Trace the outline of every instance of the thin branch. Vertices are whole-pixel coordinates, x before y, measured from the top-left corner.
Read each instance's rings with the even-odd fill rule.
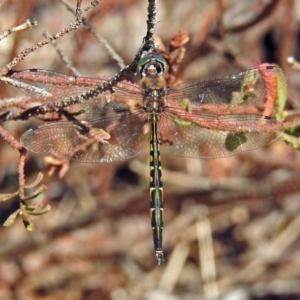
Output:
[[[32,53],[38,49],[50,43],[54,40],[56,40],[68,33],[72,31],[77,29],[80,25],[80,23],[77,19],[75,22],[70,24],[68,27],[63,29],[59,32],[49,37],[42,41],[37,43],[30,47],[26,48],[9,63],[4,66],[6,67],[0,68],[0,75],[5,75],[14,67],[20,62],[25,59],[28,55]]]
[[[299,72],[300,72],[300,62],[296,60],[293,56],[290,56],[286,58],[286,62],[291,66],[291,68]]]
[[[79,0],[77,2],[76,17],[76,21],[72,23],[67,27],[63,29],[57,33],[51,36],[40,42],[39,42],[32,46],[24,49],[24,50],[9,63],[5,65],[5,67],[0,68],[0,76],[6,75],[7,73],[21,61],[23,60],[31,53],[55,40],[56,40],[74,30],[78,29],[81,23],[81,8],[80,10],[81,1]]]
[[[62,61],[69,70],[71,70],[72,73],[77,76],[81,76],[80,72],[76,69],[72,62],[63,52],[58,46],[55,40],[54,39],[51,43],[55,49],[57,53],[60,57]],[[47,38],[51,37],[50,36],[50,34],[47,30],[45,33],[44,31],[44,36]]]
[[[12,33],[15,32],[29,28],[30,30],[32,27],[37,25],[37,21],[33,19],[33,20],[28,19],[26,22],[20,25],[7,30],[3,32],[0,36],[0,41],[8,36]]]
[[[116,61],[120,68],[124,68],[125,66],[125,64],[121,56],[117,54],[117,53],[113,48],[107,41],[107,40],[100,36],[100,34],[96,31],[94,27],[92,27],[90,23],[84,18],[82,18],[82,21],[83,23],[86,27],[95,37],[100,44],[105,47],[107,51],[114,60]]]
[[[124,62],[122,58],[113,48],[107,41],[108,40],[104,39],[86,19],[87,18],[82,17],[81,20],[85,27],[93,34],[96,39],[107,51],[110,54],[111,58],[115,60],[121,69],[125,67],[125,66]],[[66,0],[58,0],[73,14],[77,13],[76,12],[72,5]],[[92,2],[96,2],[98,1],[94,1]]]
[[[25,171],[24,173],[26,155],[26,149],[22,147],[19,151],[20,151],[20,155],[18,169],[19,188],[19,192],[20,200],[24,199],[25,197]]]
[[[51,94],[47,92],[44,88],[38,88],[29,84],[27,84],[11,78],[10,77],[0,76],[0,81],[2,81],[7,84],[11,84],[11,85],[24,90],[25,91],[32,92],[41,96],[48,97],[46,96],[51,96]]]
[[[156,25],[159,21],[156,15],[157,15],[157,9],[156,0],[148,0],[148,12],[147,27],[147,31],[146,35],[144,39],[145,42],[151,40],[153,40],[153,33],[154,35]]]
[[[266,18],[271,15],[278,6],[280,4],[281,0],[272,0],[265,8],[260,15],[259,15],[255,18],[249,22],[241,25],[230,28],[229,28],[225,31],[228,33],[238,33],[248,29],[260,22]]]
[[[144,39],[144,43],[136,55],[132,63],[122,69],[119,73],[115,75],[107,81],[94,88],[91,89],[80,95],[62,98],[61,100],[54,103],[47,103],[41,106],[33,107],[21,114],[21,118],[26,118],[32,115],[37,114],[45,114],[51,112],[62,110],[64,108],[74,104],[81,103],[89,99],[91,99],[97,96],[101,93],[108,90],[112,91],[112,88],[119,82],[125,79],[131,74],[136,72],[137,65],[141,57],[141,54],[145,51],[151,51],[156,48],[152,37],[156,23],[157,25],[156,11],[157,13],[156,5],[156,1],[149,0],[148,12],[147,31],[146,37]]]
[[[19,151],[23,148],[21,144],[11,135],[1,126],[0,127],[0,136],[5,140],[6,140],[9,145],[13,148]]]
[[[28,99],[32,99],[31,97],[21,96],[23,97],[9,98],[5,98],[1,99],[0,104],[0,111],[4,111],[2,110],[7,109],[13,107],[17,107],[20,103],[30,100]]]

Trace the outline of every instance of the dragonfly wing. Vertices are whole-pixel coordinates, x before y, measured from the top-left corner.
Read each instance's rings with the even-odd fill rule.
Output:
[[[20,87],[23,91],[35,97],[49,97],[51,101],[64,97],[76,96],[88,91],[96,87],[109,79],[109,77],[95,78],[71,76],[47,70],[37,69],[28,69],[30,70],[14,71],[9,77],[25,85]],[[140,89],[137,85],[127,81],[118,82],[116,89],[119,89],[119,94],[139,93]],[[109,95],[109,92],[105,93]]]
[[[67,97],[79,95],[83,93],[88,90],[93,88],[107,80],[109,78],[95,78],[81,77],[71,76],[50,71],[46,70],[36,69],[30,69],[28,70],[18,71],[14,71],[9,77],[13,79],[25,84],[21,89],[25,92],[35,97],[45,96],[58,98],[61,97]]]
[[[231,156],[237,153],[254,149],[265,146],[275,140],[283,129],[283,127],[281,123],[269,117],[257,115],[191,115],[189,120],[184,121],[173,114],[168,114],[168,116],[161,120],[164,124],[164,129],[168,132],[170,136],[173,136],[172,143],[176,155],[195,158],[211,158]]]
[[[275,93],[286,84],[287,77],[285,72],[280,68],[276,66],[265,66],[250,70],[220,78],[204,80],[197,80],[184,83],[175,86],[167,90],[167,95],[168,103],[171,107],[175,105],[187,110],[201,109],[202,112],[213,113],[228,113],[252,105],[256,106],[264,104],[264,99],[268,93]]]
[[[143,127],[148,125],[141,109],[132,110],[127,107],[107,102],[101,101],[93,104],[96,112],[101,110],[101,115],[89,114],[84,114],[84,120],[79,120],[75,118],[71,121],[54,122],[36,127],[27,131],[22,135],[21,140],[22,145],[27,149],[41,155],[82,162],[111,162],[130,158],[135,156],[143,149],[148,136],[147,133],[143,134]],[[89,105],[89,110],[93,107]]]

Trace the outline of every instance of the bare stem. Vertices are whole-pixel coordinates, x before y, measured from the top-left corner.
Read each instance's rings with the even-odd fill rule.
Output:
[[[10,35],[11,33],[30,28],[31,30],[32,26],[37,26],[37,22],[34,19],[32,20],[27,19],[26,22],[20,25],[7,30],[3,32],[4,33],[0,35],[0,41]]]
[[[9,63],[4,66],[6,67],[1,68],[0,71],[0,75],[5,75],[14,67],[20,62],[26,58],[30,53],[32,53],[38,49],[50,43],[54,40],[56,40],[68,33],[72,31],[77,29],[80,25],[80,21],[76,20],[73,24],[72,22],[68,27],[63,29],[59,32],[46,38],[46,39],[33,45],[34,46],[28,47],[26,48]]]
[[[156,0],[148,0],[148,12],[147,27],[147,31],[146,35],[144,39],[145,42],[153,39],[153,35],[155,31],[155,27],[159,20],[158,21],[157,15],[156,17],[157,11]]]

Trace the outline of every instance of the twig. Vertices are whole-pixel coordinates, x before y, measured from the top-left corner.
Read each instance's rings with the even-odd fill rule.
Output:
[[[298,27],[296,16],[295,12],[297,9],[296,1],[292,0],[291,1],[285,2],[282,1],[282,8],[284,9],[284,13],[283,14],[284,18],[281,22],[281,23],[283,27],[281,31],[282,38],[276,54],[280,65],[284,65],[286,62],[285,60],[287,56],[291,54],[297,46],[297,40],[293,37],[297,35]]]
[[[80,7],[81,1],[78,0],[77,2],[76,17],[77,15],[76,21],[72,23],[67,27],[55,34],[50,36],[44,40],[40,42],[39,42],[32,46],[24,49],[24,50],[9,63],[5,65],[5,67],[0,68],[0,76],[4,76],[5,75],[14,67],[21,61],[23,60],[31,53],[55,40],[56,40],[74,30],[78,29],[81,23],[81,12]]]
[[[294,57],[290,56],[286,58],[286,61],[292,68],[293,69],[299,72],[300,72],[300,64]]]
[[[149,0],[148,13],[147,29],[147,33],[144,39],[144,43],[136,55],[132,63],[122,69],[119,73],[115,75],[107,81],[94,88],[91,89],[80,95],[62,98],[61,100],[54,103],[48,103],[38,107],[32,108],[25,112],[22,117],[26,118],[27,113],[29,117],[34,114],[45,114],[51,112],[57,111],[74,104],[81,103],[89,99],[91,99],[97,96],[101,93],[108,90],[112,91],[112,88],[119,82],[125,79],[129,75],[136,72],[137,65],[141,57],[141,54],[145,51],[151,51],[155,48],[155,44],[153,38],[152,38],[154,30],[155,24],[157,23],[156,14],[156,1]]]
[[[154,35],[156,25],[159,21],[156,15],[157,13],[157,11],[156,0],[148,0],[148,12],[147,27],[147,31],[146,35],[144,39],[145,42],[152,40],[153,40],[153,33]]]
[[[107,41],[107,40],[100,36],[100,35],[91,25],[87,20],[83,18],[82,21],[83,23],[86,27],[95,37],[100,44],[104,46],[112,58],[116,61],[120,68],[124,68],[125,66],[125,64],[123,60],[120,55],[117,54],[117,53]]]
[[[203,218],[196,224],[199,249],[199,253],[201,265],[201,273],[203,282],[203,286],[204,298],[213,300],[213,299],[217,300],[219,295],[218,287],[216,281],[216,270],[214,254],[212,238],[212,232],[209,218],[207,216],[203,216]]]
[[[1,126],[0,127],[0,136],[5,140],[6,140],[11,147],[19,151],[20,152],[19,169],[18,167],[19,173],[19,193],[21,201],[24,198],[25,194],[24,195],[25,179],[24,173],[25,159],[26,149],[22,147],[22,145],[10,134]]]
[[[9,145],[13,148],[19,151],[21,151],[22,147],[20,143],[11,135],[1,126],[0,127],[0,136],[5,140],[6,140]]]
[[[255,18],[249,22],[244,24],[229,28],[225,31],[228,33],[239,33],[243,31],[248,29],[257,24],[272,14],[279,4],[280,4],[281,0],[273,0],[267,5],[266,6],[262,13]]]
[[[47,92],[44,88],[38,88],[32,85],[24,83],[14,79],[10,78],[11,77],[0,76],[0,81],[1,81],[7,84],[10,84],[18,88],[20,88],[24,90],[25,91],[32,92],[35,94],[37,94],[44,97],[51,96],[51,94]]]
[[[32,27],[37,25],[37,21],[33,19],[33,20],[28,19],[26,22],[18,26],[11,28],[13,29],[9,29],[5,31],[4,32],[4,33],[0,35],[0,41],[8,36],[12,33],[15,32],[29,28],[30,30]]]
[[[123,60],[120,55],[116,53],[116,52],[113,48],[107,41],[107,40],[100,36],[100,35],[95,29],[86,19],[87,18],[82,17],[81,20],[82,22],[85,26],[94,36],[99,43],[105,48],[112,58],[113,59],[115,60],[121,69],[125,67],[124,61]],[[76,13],[74,9],[70,3],[66,0],[59,0],[70,12],[74,14]]]
[[[30,53],[32,53],[38,49],[50,43],[54,40],[56,40],[68,33],[72,31],[77,29],[81,23],[78,21],[73,22],[75,23],[71,23],[68,27],[63,29],[59,32],[51,36],[40,42],[39,42],[32,46],[26,48],[9,63],[4,66],[6,67],[0,68],[0,75],[5,75],[14,67],[20,62],[26,58]]]
[[[55,40],[54,39],[51,43],[60,57],[62,61],[63,61],[65,65],[73,74],[77,76],[81,76],[80,72],[76,69],[72,62],[63,52],[58,46]],[[50,36],[49,32],[45,31],[47,32],[44,32],[44,36],[47,38],[51,37]]]
[[[18,169],[19,187],[19,192],[20,200],[24,199],[25,197],[25,171],[24,173],[26,155],[26,149],[22,147],[19,151],[20,151],[20,155]]]

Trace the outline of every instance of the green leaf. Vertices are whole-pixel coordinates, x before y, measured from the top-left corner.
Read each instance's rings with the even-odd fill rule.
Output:
[[[296,137],[300,137],[300,125],[298,120],[298,124],[295,126],[291,128],[286,129],[285,132],[286,134]]]
[[[35,181],[32,183],[28,185],[25,185],[25,189],[29,189],[34,187],[38,185],[42,180],[43,178],[43,174],[40,172],[39,172]]]
[[[283,133],[281,136],[281,137],[286,143],[290,145],[294,148],[298,150],[300,150],[300,138],[298,137],[293,136],[286,133]]]
[[[25,210],[26,209],[28,214],[31,215],[41,215],[47,213],[51,208],[51,207],[48,203],[46,206],[42,207],[35,206],[37,207],[29,206],[25,206]]]
[[[276,118],[278,121],[282,121],[286,118],[284,110],[286,104],[287,96],[287,86],[286,84],[282,84],[280,89],[277,90],[276,107]],[[277,81],[279,85],[281,82],[286,80],[286,76],[281,72],[283,71],[279,69],[275,69]]]
[[[34,231],[35,227],[34,229],[34,225],[31,221],[27,220],[24,220],[23,218],[23,223],[26,229],[31,232]]]
[[[21,211],[21,209],[19,209],[17,210],[9,216],[3,224],[3,226],[8,227],[12,226],[14,223],[16,219],[16,218]]]
[[[34,231],[34,224],[30,221],[30,217],[28,213],[23,211],[22,210],[22,215],[23,223],[26,229],[31,232]]]
[[[230,109],[233,109],[237,107],[247,100],[256,97],[256,95],[252,90],[252,88],[255,84],[258,78],[258,71],[250,73],[252,76],[249,75],[244,78],[241,84],[241,88],[239,92],[233,92],[232,95],[230,103]]]
[[[179,104],[178,102],[179,107],[188,112],[189,110],[189,101],[186,99],[183,99],[179,100]]]
[[[182,120],[179,118],[175,116],[174,116],[173,120],[176,125],[182,127],[191,126],[192,122],[184,120]]]
[[[190,126],[191,126],[192,122],[187,120],[181,119],[178,115],[172,114],[172,119],[175,124],[176,125],[181,127]]]
[[[40,195],[40,194],[44,193],[47,189],[47,187],[45,185],[41,185],[34,193],[28,196],[21,200],[25,201],[34,199]]]
[[[3,202],[11,199],[19,194],[18,190],[17,192],[16,192],[9,194],[0,194],[0,202]]]
[[[32,212],[37,208],[35,206],[27,205],[26,204],[25,209],[27,212]]]
[[[238,147],[247,142],[247,137],[245,133],[243,132],[239,132],[241,133],[231,133],[227,135],[225,142],[225,146],[227,150],[232,151],[236,150]]]

